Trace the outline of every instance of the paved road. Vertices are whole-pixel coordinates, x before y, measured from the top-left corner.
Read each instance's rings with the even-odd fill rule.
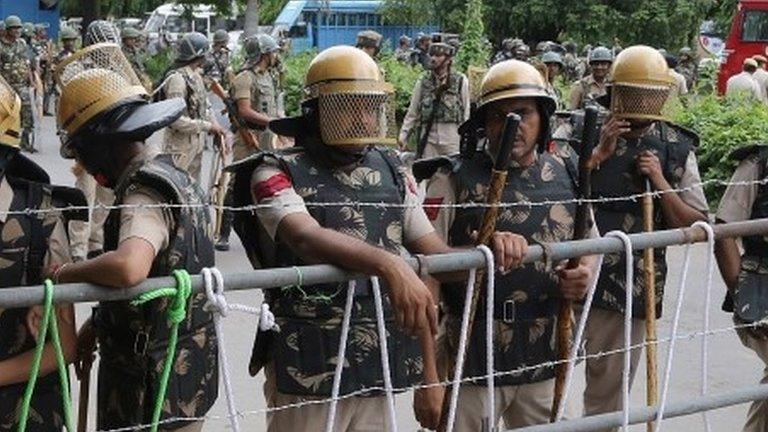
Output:
[[[265,430],[264,399],[262,393],[263,377],[252,378],[247,374],[247,367],[256,323],[253,317],[233,313],[224,320],[227,351],[238,411],[249,413],[241,420],[242,430],[253,431]],[[759,381],[763,367],[755,355],[740,344],[734,332],[710,337],[710,392],[717,393],[755,384]],[[699,394],[701,339],[679,340],[672,373],[670,400],[684,400]],[[702,245],[694,247],[687,293],[679,331],[684,334],[701,330],[704,308],[704,289],[706,266],[706,248]],[[39,140],[41,151],[32,157],[47,170],[56,184],[74,185],[74,178],[70,171],[72,163],[61,159],[58,153],[58,139],[54,133],[53,120],[49,117],[44,119]],[[666,313],[659,323],[659,337],[668,337],[684,249],[672,247],[669,259],[671,269],[665,302]],[[734,431],[739,430],[746,412],[746,404],[711,412],[710,417],[714,431]],[[225,253],[217,253],[217,266],[224,272],[242,272],[250,268],[241,244],[233,237],[231,250]],[[722,281],[716,271],[713,300],[709,308],[712,318],[712,328],[723,328],[731,326],[730,316],[720,311],[719,305],[725,289]],[[411,396],[407,394],[398,397],[398,430],[411,431],[418,429],[411,413]],[[227,423],[222,417],[227,413],[222,389],[219,399],[210,414],[216,418],[206,422],[205,431],[222,431]],[[666,430],[704,430],[699,415],[665,421]],[[229,302],[258,306],[261,301],[261,293],[254,291],[227,294]],[[643,405],[645,397],[645,369],[641,367],[632,397],[633,406]],[[77,308],[78,321],[82,322],[89,313],[91,305],[81,303]],[[583,388],[583,368],[577,368],[575,394],[579,395]],[[660,366],[666,355],[666,346],[662,346],[659,352]],[[96,408],[92,405],[90,422],[92,431]],[[159,145],[160,135],[156,134],[150,141],[153,145]],[[575,411],[580,412],[580,398],[576,397]],[[92,383],[91,394],[95,395],[95,377]],[[635,431],[645,430],[641,425],[630,430]],[[205,166],[209,166],[211,160],[208,155]]]

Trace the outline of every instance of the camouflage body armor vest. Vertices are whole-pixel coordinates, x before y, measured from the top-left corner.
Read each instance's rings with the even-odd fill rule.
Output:
[[[14,43],[8,43],[4,40],[0,40],[0,73],[10,86],[14,88],[18,93],[30,83],[29,78],[30,69],[29,58],[27,54],[27,45],[23,39],[19,38]]]
[[[508,371],[554,360],[556,355],[552,344],[558,301],[553,295],[558,289],[558,282],[553,272],[540,262],[525,265],[506,274],[496,273],[494,319],[495,370]],[[540,154],[534,164],[526,168],[511,168],[501,200],[505,203],[575,199],[576,166],[571,158],[548,153]],[[495,230],[512,232],[522,235],[531,243],[567,241],[573,239],[575,204],[509,208],[501,209]],[[463,160],[454,173],[457,203],[484,203],[492,167],[491,159],[483,152],[468,160]],[[484,376],[487,372],[485,349],[485,299],[480,299],[476,323],[468,350],[464,375],[468,377]],[[449,231],[449,244],[456,246],[473,245],[470,234],[479,229],[483,213],[482,207],[456,208],[455,219]],[[443,300],[448,309],[448,340],[450,344],[457,344],[465,295],[466,283],[443,285]],[[553,368],[539,368],[519,373],[495,377],[496,385],[516,385],[547,380],[554,376]],[[454,353],[458,345],[453,345],[450,351]],[[485,385],[484,378],[476,384]]]
[[[592,176],[593,197],[596,199],[622,197],[644,193],[646,189],[646,178],[638,173],[635,159],[643,150],[650,150],[658,156],[665,177],[673,188],[677,188],[685,170],[686,162],[696,142],[683,135],[677,135],[677,130],[664,123],[657,123],[654,130],[642,138],[629,141],[620,139],[615,154],[603,162],[599,169],[593,171]],[[593,304],[599,308],[624,313],[625,297],[625,255],[617,253],[605,254]],[[643,231],[642,200],[622,200],[613,202],[599,202],[594,205],[596,223],[602,235],[616,229],[628,233],[638,233]],[[645,319],[645,298],[643,292],[645,284],[643,268],[643,250],[636,250],[634,254],[634,281],[633,318]],[[656,248],[654,250],[655,262],[656,315],[660,318],[667,268],[665,257],[666,248]],[[659,200],[655,199],[654,212],[654,230],[667,230],[663,217]]]
[[[768,236],[747,236],[742,238],[742,242],[744,249],[741,262],[741,270],[733,295],[734,306],[730,311],[734,312],[739,321],[750,323],[758,322],[768,317]],[[757,146],[750,148],[746,148],[743,153],[738,150],[732,157],[741,160],[754,155],[757,159],[759,170],[758,179],[765,179],[768,175],[768,147],[762,146]],[[751,211],[750,220],[768,218],[768,185],[760,183]]]
[[[371,202],[403,205],[405,190],[405,168],[390,149],[371,148],[350,174],[322,165],[302,148],[298,147],[275,154],[261,153],[252,159],[255,168],[267,155],[276,158],[290,177],[294,188],[307,204],[308,212],[322,227],[340,232],[378,246],[398,255],[405,252],[403,244],[404,209],[400,207],[356,207],[354,202]],[[303,286],[291,289],[265,291],[265,299],[269,302],[281,330],[276,335],[269,354],[274,362],[278,390],[285,394],[329,397],[331,392],[348,284],[344,282]],[[357,279],[345,363],[340,388],[342,394],[384,385],[373,294],[368,278]],[[393,386],[397,388],[408,387],[420,382],[423,369],[421,353],[416,340],[406,335],[396,326],[386,284],[381,280],[382,300],[388,337],[387,341]],[[278,237],[273,241],[247,241],[252,261],[259,261],[266,267],[285,267],[307,265]],[[313,206],[312,203],[334,203],[349,202],[349,206]]]
[[[99,341],[101,364],[99,368],[99,414],[97,422],[99,429],[111,429],[146,423],[150,419],[161,371],[158,366],[164,363],[171,327],[166,314],[171,298],[162,298],[140,306],[133,306],[127,301],[103,302],[95,309],[94,323]],[[187,308],[187,318],[180,324],[175,366],[170,376],[162,418],[204,416],[216,400],[218,392],[217,344],[211,314],[203,309],[206,299],[204,292],[191,295]],[[172,208],[174,224],[170,229],[168,248],[157,253],[148,277],[169,276],[174,269],[185,269],[191,274],[198,274],[203,267],[211,267],[214,263],[213,245],[208,235],[210,224],[209,215],[203,207]],[[166,204],[203,204],[202,193],[188,175],[174,166],[169,156],[162,155],[131,166],[124,181],[115,188],[115,206],[122,205],[125,195],[139,187],[146,187],[158,193]],[[112,209],[105,225],[105,251],[116,250],[118,246],[121,209]],[[175,429],[189,424],[182,422],[168,427]]]
[[[449,73],[449,83],[447,87],[443,92],[438,104],[437,98],[438,84],[432,72],[428,72],[422,77],[421,82],[420,117],[422,123],[426,124],[432,113],[433,110],[437,110],[434,116],[434,123],[462,123],[464,119],[465,106],[461,94],[461,89],[464,78],[461,74],[454,72]]]
[[[4,264],[0,272],[0,288],[41,284],[45,257],[48,251],[48,241],[59,218],[50,214],[9,214],[4,224],[0,224],[2,235],[0,242],[0,256]],[[6,175],[6,179],[13,190],[13,199],[9,208],[10,213],[29,209],[48,209],[73,205],[88,205],[80,190],[48,185],[47,177],[29,176],[27,172],[19,174],[26,174],[28,178]],[[30,432],[43,432],[62,431],[64,421],[61,390],[57,371],[38,378],[30,406],[30,414],[26,430]],[[35,349],[36,339],[28,328],[26,319],[29,308],[0,309],[0,362]],[[17,427],[17,418],[27,383],[25,382],[0,387],[0,431],[15,431]],[[23,156],[17,155],[10,164],[14,163]],[[87,215],[81,215],[76,219],[84,219]]]

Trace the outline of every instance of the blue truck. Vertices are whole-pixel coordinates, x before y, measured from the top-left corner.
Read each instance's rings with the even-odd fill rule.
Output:
[[[0,20],[10,15],[16,15],[20,17],[23,22],[46,23],[49,25],[47,32],[50,37],[55,40],[58,36],[59,28],[59,20],[60,16],[59,7],[60,2],[57,0],[0,0]]]
[[[397,47],[398,38],[404,34],[414,38],[419,32],[428,33],[439,31],[437,26],[395,26],[384,23],[380,11],[383,0],[289,0],[275,21],[273,34],[281,34],[291,38],[291,51],[298,52],[310,49],[322,50],[335,45],[354,45],[358,31],[370,29],[381,33],[384,38],[384,43],[393,48]]]

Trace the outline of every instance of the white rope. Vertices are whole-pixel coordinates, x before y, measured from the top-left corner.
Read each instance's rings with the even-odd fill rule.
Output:
[[[342,375],[345,359],[346,347],[350,325],[356,284],[354,280],[350,280],[348,284],[346,301],[342,323],[341,333],[337,357],[337,363],[335,368],[330,405],[326,423],[325,432],[333,432],[335,421],[340,389]]]
[[[678,293],[674,315],[670,333],[671,341],[667,351],[666,364],[662,389],[661,398],[658,409],[657,418],[655,425],[655,432],[660,432],[663,419],[664,410],[667,404],[674,352],[676,345],[676,341],[674,337],[677,332],[687,283],[687,278],[690,262],[692,245],[690,243],[686,246],[683,266],[679,284]]]
[[[625,279],[625,309],[624,332],[625,343],[624,346],[624,361],[622,379],[622,405],[623,414],[622,431],[627,432],[629,424],[629,405],[630,383],[631,353],[630,349],[632,332],[632,315],[634,284],[634,258],[632,248],[632,241],[626,233],[619,231],[610,231],[605,237],[617,237],[624,243],[626,260]]]
[[[700,227],[707,233],[707,248],[708,252],[707,265],[707,275],[705,291],[705,301],[703,315],[703,327],[704,337],[702,338],[701,353],[701,389],[700,393],[703,397],[708,391],[708,339],[707,334],[710,328],[710,317],[711,295],[715,255],[715,235],[712,227],[709,223],[702,221],[698,221],[692,225]],[[702,417],[704,428],[704,432],[711,432],[711,427],[707,411],[702,411]]]
[[[496,204],[477,203],[473,202],[465,203],[423,204],[419,202],[399,203],[371,202],[325,202],[303,203],[307,207],[348,207],[397,208],[404,209],[420,207],[431,208],[467,209],[497,207],[502,209],[515,208],[549,207],[555,205],[579,205],[633,201],[638,201],[647,196],[658,198],[667,194],[688,192],[713,185],[718,187],[768,185],[768,179],[732,182],[719,180],[708,180],[683,188],[651,191],[624,196],[583,199],[553,200],[546,200],[534,202],[526,201],[503,202]],[[275,203],[240,206],[217,205],[209,203],[181,204],[160,203],[156,204],[135,204],[76,206],[49,208],[0,211],[0,216],[23,215],[32,215],[52,213],[58,213],[62,211],[82,211],[94,209],[104,210],[141,209],[171,209],[198,208],[237,212],[251,212],[262,209],[285,208],[297,207],[296,203]]]
[[[560,421],[564,415],[573,378],[573,372],[578,354],[584,335],[589,314],[600,275],[604,255],[599,255],[595,266],[596,270],[583,305],[578,327],[569,354],[565,381],[562,398],[556,414],[556,421]]]
[[[486,351],[487,373],[486,382],[488,403],[487,404],[487,423],[489,431],[494,431],[496,427],[495,405],[494,350],[493,328],[494,323],[495,283],[495,273],[494,254],[486,245],[481,245],[476,248],[484,253],[486,264],[486,324]]]
[[[224,336],[221,321],[221,316],[226,316],[229,308],[224,293],[224,279],[222,274],[216,267],[211,268],[203,268],[201,272],[205,283],[205,290],[208,301],[208,309],[213,311],[213,319],[216,336],[218,343],[218,353],[219,367],[225,391],[228,414],[231,427],[234,432],[240,432],[239,417],[235,403],[235,398],[231,383],[229,371],[228,358],[226,354]],[[213,284],[214,278],[216,287],[214,293]]]
[[[469,272],[462,316],[462,323],[461,327],[453,380],[452,385],[451,397],[447,422],[446,432],[452,432],[454,428],[460,386],[462,379],[464,360],[463,354],[466,349],[468,334],[468,327],[471,304],[477,271],[477,269],[471,269]]]
[[[375,308],[380,347],[383,381],[386,395],[387,409],[391,431],[397,432],[395,404],[389,359],[389,354],[387,340],[387,333],[385,324],[379,277],[371,277],[372,288],[374,296]]]

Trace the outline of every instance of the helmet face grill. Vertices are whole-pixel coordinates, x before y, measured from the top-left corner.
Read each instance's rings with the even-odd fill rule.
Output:
[[[21,102],[19,97],[3,78],[0,75],[0,144],[10,146],[15,148],[19,147],[21,132],[21,119],[20,114]]]
[[[394,139],[395,121],[391,86],[381,82],[373,82],[369,83],[361,82],[332,82],[320,85],[318,99],[321,137],[325,144],[342,146],[346,145],[393,144],[397,141]]]
[[[611,111],[616,117],[642,119],[659,120],[663,119],[662,111],[671,91],[669,86],[631,84],[614,84],[611,89]]]
[[[88,27],[84,37],[83,44],[85,46],[93,45],[99,43],[112,43],[119,44],[121,40],[119,31],[114,24],[107,21],[100,20],[92,22]]]
[[[56,81],[62,89],[58,110],[58,123],[71,136],[86,122],[96,115],[128,98],[146,97],[147,93],[117,44],[103,43],[90,46],[73,54],[60,64],[56,71]]]

